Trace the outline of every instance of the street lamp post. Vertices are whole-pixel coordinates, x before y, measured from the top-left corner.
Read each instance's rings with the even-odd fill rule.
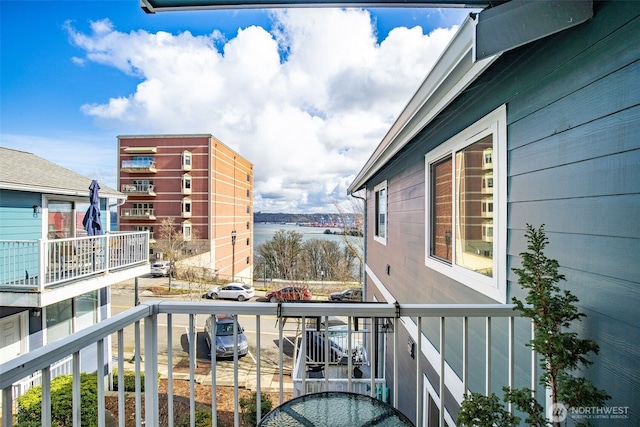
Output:
[[[235,246],[237,234],[235,229],[231,232],[232,252],[232,281],[235,281]]]

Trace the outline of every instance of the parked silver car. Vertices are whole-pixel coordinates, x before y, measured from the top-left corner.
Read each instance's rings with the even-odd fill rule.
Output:
[[[170,261],[155,261],[151,266],[151,271],[150,269],[151,276],[156,277],[160,276],[164,277],[169,276],[171,268],[170,263]]]
[[[217,286],[208,290],[204,297],[211,299],[232,299],[240,301],[249,300],[255,296],[255,291],[253,287],[239,282],[233,282],[223,286]]]
[[[234,321],[237,325],[237,347],[238,357],[244,357],[248,352],[248,342],[246,337],[243,332],[244,330],[237,321],[235,321],[235,317],[230,315],[214,315],[207,318],[204,329],[205,333],[205,339],[211,350],[215,350],[217,358],[230,358],[234,356]],[[212,345],[215,341],[215,347]]]

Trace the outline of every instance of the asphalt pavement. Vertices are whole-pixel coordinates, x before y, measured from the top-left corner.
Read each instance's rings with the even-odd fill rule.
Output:
[[[162,378],[167,378],[171,368],[174,380],[188,380],[190,375],[189,362],[188,315],[172,315],[173,337],[172,350],[173,356],[170,364],[167,356],[166,323],[159,319],[158,328],[158,372]],[[273,339],[274,331],[264,331],[261,326],[261,345],[262,349],[260,383],[261,390],[265,392],[280,392],[279,370],[277,362],[278,346],[277,336]],[[250,354],[238,360],[238,386],[255,392],[257,385],[255,343],[255,331],[249,330],[254,321],[250,321],[243,325],[250,347]],[[197,316],[196,337],[197,365],[194,378],[196,382],[205,385],[212,384],[212,372],[208,346],[204,337],[204,316]],[[135,279],[116,284],[111,287],[111,310],[114,315],[135,306]],[[169,279],[165,278],[140,277],[138,281],[138,301],[170,299],[185,300],[185,295],[171,296],[163,296],[155,295],[146,289],[152,286],[166,285]],[[235,370],[233,360],[216,360],[216,384],[220,386],[233,386]],[[135,369],[134,340],[134,326],[125,328],[124,365],[125,369]],[[290,374],[291,368],[286,368],[283,378],[283,392],[293,392],[293,385]],[[204,292],[196,291],[187,300],[207,300],[201,298]],[[249,303],[264,300],[264,291],[256,291],[256,296]],[[118,357],[116,336],[112,339],[114,359]],[[188,286],[183,282],[172,279],[172,285],[177,288]],[[144,370],[144,348],[140,362]],[[292,365],[292,358],[289,362],[285,362],[285,366]],[[275,322],[268,321],[269,324],[275,325]],[[141,327],[141,334],[145,333]],[[143,337],[140,342],[144,343]]]

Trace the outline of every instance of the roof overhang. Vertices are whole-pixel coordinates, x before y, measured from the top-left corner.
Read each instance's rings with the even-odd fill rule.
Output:
[[[494,55],[476,62],[473,61],[473,51],[475,23],[472,18],[468,16],[443,52],[421,85],[373,153],[348,189],[348,193],[352,194],[363,188],[367,181],[371,178],[404,147],[460,94],[487,68],[497,59],[499,55]]]
[[[0,189],[36,193],[40,193],[49,195],[73,197],[82,197],[87,198],[91,195],[89,189],[85,190],[64,189],[60,188],[31,185],[27,185],[19,183],[1,182],[0,185]],[[101,190],[99,194],[99,198],[104,199],[113,199],[126,200],[128,196],[119,192]]]
[[[567,0],[563,1],[551,0],[514,0],[469,16],[462,25],[433,67],[422,84],[397,119],[348,189],[348,194],[353,194],[363,188],[370,179],[473,82],[504,52],[583,23],[593,16],[593,0]]]
[[[388,7],[417,8],[421,7],[446,8],[484,8],[504,3],[509,0],[405,0],[401,1],[393,0],[365,0],[361,1],[347,0],[222,0],[140,0],[141,8],[147,13],[170,11],[200,10],[213,9],[287,8],[338,7]]]

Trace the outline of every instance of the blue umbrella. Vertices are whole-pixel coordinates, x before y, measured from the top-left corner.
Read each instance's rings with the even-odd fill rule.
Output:
[[[101,221],[100,205],[98,192],[100,187],[96,179],[92,181],[89,187],[90,191],[90,205],[85,215],[82,223],[89,236],[102,235],[103,233]]]

